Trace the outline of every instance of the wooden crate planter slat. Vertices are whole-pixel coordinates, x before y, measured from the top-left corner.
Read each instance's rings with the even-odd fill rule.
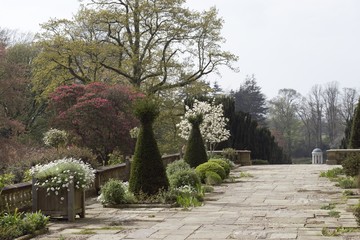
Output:
[[[33,211],[37,211],[41,210],[42,213],[49,216],[53,218],[65,218],[69,221],[74,221],[77,214],[81,218],[85,218],[85,191],[82,189],[75,189],[73,182],[69,184],[69,192],[65,189],[61,189],[57,196],[53,191],[49,196],[45,188],[35,186],[35,180],[33,180],[32,190],[33,196],[32,207]]]

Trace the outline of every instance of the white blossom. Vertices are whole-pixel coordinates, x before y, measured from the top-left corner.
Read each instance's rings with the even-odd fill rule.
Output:
[[[181,119],[180,123],[177,125],[180,130],[180,137],[188,140],[190,133],[191,129],[191,125],[189,121],[188,122],[189,117],[193,117],[202,113],[203,117],[203,121],[200,126],[200,130],[204,141],[206,144],[208,150],[213,151],[217,143],[227,140],[230,136],[230,131],[226,129],[226,124],[229,120],[223,116],[223,108],[222,104],[216,105],[214,101],[211,104],[207,102],[202,102],[195,100],[193,108],[186,106],[186,110],[185,114]]]
[[[69,184],[76,181],[76,188],[89,188],[92,184],[95,178],[94,170],[89,164],[85,163],[80,160],[72,158],[64,158],[42,165],[37,165],[31,168],[30,171],[31,175],[36,179],[35,185],[39,186],[39,185],[47,189],[47,192],[53,192],[57,195],[60,194],[60,189],[67,189],[69,192]]]

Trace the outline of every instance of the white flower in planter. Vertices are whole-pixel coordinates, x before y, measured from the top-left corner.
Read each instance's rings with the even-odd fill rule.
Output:
[[[44,165],[37,165],[31,168],[30,171],[31,175],[36,179],[35,186],[42,187],[46,188],[49,195],[52,192],[58,195],[61,189],[65,189],[69,192],[69,183],[75,183],[77,189],[85,189],[91,187],[94,181],[95,177],[94,170],[89,164],[85,163],[80,160],[72,158],[65,158],[56,160]]]

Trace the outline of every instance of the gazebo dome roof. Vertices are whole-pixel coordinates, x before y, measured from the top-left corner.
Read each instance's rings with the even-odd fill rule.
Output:
[[[320,148],[316,148],[311,152],[314,153],[322,153],[322,150]]]

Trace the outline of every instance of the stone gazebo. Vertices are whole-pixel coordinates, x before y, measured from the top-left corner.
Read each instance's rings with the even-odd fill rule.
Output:
[[[312,152],[312,164],[323,164],[323,153],[321,149],[319,148],[315,148]]]

